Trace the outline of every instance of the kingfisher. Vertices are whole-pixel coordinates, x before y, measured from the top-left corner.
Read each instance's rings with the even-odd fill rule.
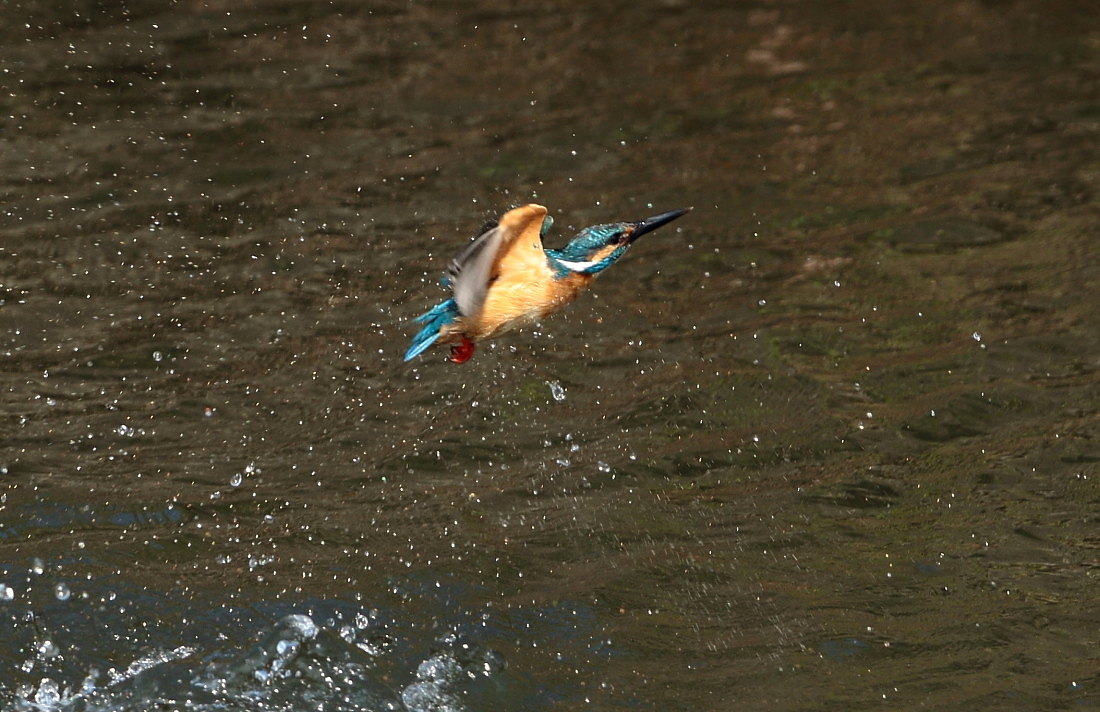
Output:
[[[458,365],[472,358],[476,343],[534,323],[574,300],[597,275],[620,259],[636,239],[686,214],[691,208],[673,210],[641,221],[604,224],[584,228],[561,249],[546,249],[542,241],[554,221],[545,207],[533,203],[509,210],[499,220],[487,223],[473,240],[463,247],[449,263],[443,282],[453,295],[414,320],[422,326],[404,355],[405,362],[411,360],[434,344],[452,344],[449,360]]]

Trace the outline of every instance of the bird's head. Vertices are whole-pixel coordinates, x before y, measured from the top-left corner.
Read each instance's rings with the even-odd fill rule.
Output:
[[[637,238],[660,227],[689,212],[691,208],[670,211],[638,222],[625,222],[596,225],[585,228],[579,233],[561,250],[547,250],[557,268],[565,273],[577,273],[589,275],[595,275],[616,262]]]

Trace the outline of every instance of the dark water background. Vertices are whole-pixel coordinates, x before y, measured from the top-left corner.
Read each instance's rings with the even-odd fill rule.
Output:
[[[1100,706],[1100,269],[1100,15],[1093,0],[862,2],[157,2],[29,1],[0,4],[0,708],[9,709],[314,709],[619,710],[1095,709]],[[435,283],[446,261],[487,218],[532,200],[551,208],[557,246],[577,228],[694,205],[691,215],[644,239],[579,302],[533,331],[502,337],[459,368],[437,350],[406,365],[407,321],[443,296]]]

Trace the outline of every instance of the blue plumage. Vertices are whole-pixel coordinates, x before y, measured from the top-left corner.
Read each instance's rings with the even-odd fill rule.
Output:
[[[440,335],[441,329],[448,324],[453,323],[460,315],[457,304],[454,299],[447,299],[413,321],[425,325],[414,337],[410,346],[404,355],[404,360],[408,361],[420,354],[432,345]]]
[[[630,245],[630,233],[634,228],[634,223],[615,223],[587,227],[570,240],[566,246],[560,249],[545,249],[557,276],[560,278],[572,273],[595,275],[613,264],[626,252]]]

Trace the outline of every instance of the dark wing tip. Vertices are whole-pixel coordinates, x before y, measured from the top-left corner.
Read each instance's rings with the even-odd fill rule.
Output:
[[[485,222],[475,235],[474,238],[479,237],[489,231],[499,226],[499,221],[494,219]]]

